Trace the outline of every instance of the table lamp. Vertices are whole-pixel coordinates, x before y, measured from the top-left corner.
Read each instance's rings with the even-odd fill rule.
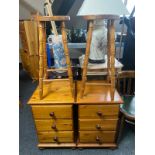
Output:
[[[126,8],[122,1],[123,0],[84,0],[84,1],[81,7],[78,12],[77,16],[102,15],[119,15],[117,16],[124,15],[128,15],[129,13]],[[106,20],[100,19],[96,19],[94,23],[94,27],[92,35],[92,39],[90,49],[89,62],[92,63],[97,63],[97,64],[106,62],[105,61],[105,55],[107,52],[107,31]]]

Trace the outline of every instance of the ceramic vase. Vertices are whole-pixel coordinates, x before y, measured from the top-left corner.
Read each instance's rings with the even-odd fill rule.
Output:
[[[104,63],[105,61],[105,55],[107,52],[107,29],[106,24],[104,20],[96,20],[94,23],[94,29],[92,34],[92,38],[90,50],[89,61],[91,63]]]

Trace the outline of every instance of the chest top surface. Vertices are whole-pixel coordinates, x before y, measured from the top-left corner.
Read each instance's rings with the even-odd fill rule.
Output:
[[[81,81],[77,82],[77,104],[122,104],[123,102],[122,98],[121,97],[117,91],[116,89],[115,91],[114,100],[111,100],[110,87],[109,85],[104,85],[106,86],[100,85],[88,85],[86,84],[85,90],[83,98],[80,98],[80,93]],[[101,83],[103,82],[101,81],[100,81]],[[97,83],[96,80],[95,82]],[[90,81],[89,83],[91,83]]]
[[[45,83],[43,86],[43,97],[40,101],[39,96],[39,88],[38,86],[29,100],[28,104],[34,104],[32,105],[37,104],[73,104],[74,102],[74,96],[72,96],[71,91],[70,85],[69,81],[57,81],[53,82]]]

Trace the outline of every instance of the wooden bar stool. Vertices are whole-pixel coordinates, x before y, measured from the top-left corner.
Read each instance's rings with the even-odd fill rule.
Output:
[[[85,18],[88,22],[86,23],[89,23],[88,30],[87,40],[86,47],[85,57],[83,65],[82,83],[81,89],[80,92],[80,96],[81,98],[84,96],[85,86],[90,84],[87,82],[87,78],[88,62],[90,51],[90,49],[92,37],[93,28],[94,24],[94,20],[99,19],[104,19],[108,21],[107,26],[108,33],[107,34],[107,53],[108,59],[107,63],[108,69],[107,67],[108,72],[107,81],[106,79],[105,83],[90,83],[92,85],[110,85],[111,91],[111,99],[114,100],[115,84],[115,32],[114,21],[117,19],[119,19],[119,16],[113,15],[99,15],[97,16],[84,16],[84,20]]]
[[[45,82],[62,81],[66,81],[66,80],[70,82],[70,85],[72,96],[74,95],[73,82],[73,77],[72,73],[70,57],[69,56],[69,52],[67,44],[67,38],[65,28],[65,21],[69,21],[70,19],[70,17],[68,16],[41,16],[37,15],[32,17],[36,20],[38,24],[39,38],[39,98],[42,99],[43,95],[43,83]],[[60,21],[61,23],[62,40],[64,48],[64,51],[66,59],[67,67],[65,68],[53,69],[55,68],[49,69],[47,67],[47,63],[46,46],[46,40],[45,23],[47,21]],[[52,72],[55,71],[68,71],[68,78],[64,79],[48,79],[48,72]]]

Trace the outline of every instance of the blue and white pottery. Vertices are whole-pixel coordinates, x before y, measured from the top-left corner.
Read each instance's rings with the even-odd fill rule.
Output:
[[[62,35],[60,35],[56,36],[52,35],[52,46],[53,50],[54,62],[54,67],[58,69],[61,68],[65,68],[67,67],[65,55],[63,46],[62,41]],[[59,73],[65,72],[63,71],[59,71]]]

